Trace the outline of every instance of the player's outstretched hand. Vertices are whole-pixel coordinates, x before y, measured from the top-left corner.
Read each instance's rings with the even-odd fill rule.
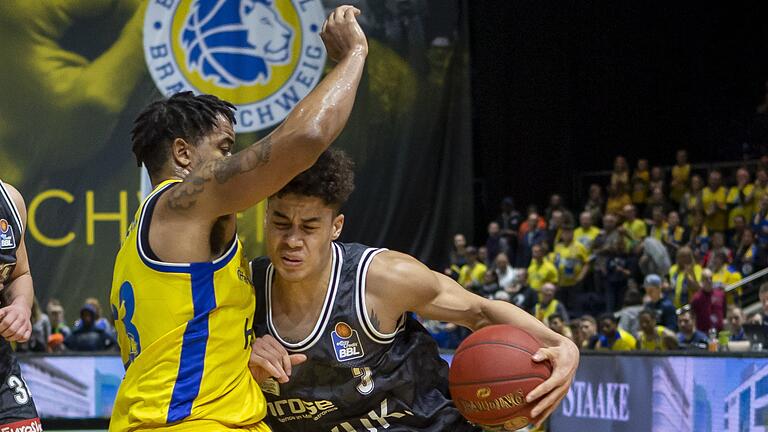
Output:
[[[31,309],[12,304],[0,309],[0,335],[8,341],[25,342],[29,340],[31,334],[32,328],[30,317],[31,315]]]
[[[306,360],[306,356],[302,354],[289,354],[285,348],[273,337],[269,335],[265,335],[256,339],[252,346],[252,351],[249,362],[249,368],[257,383],[263,383],[268,377],[273,377],[281,383],[288,382],[292,372],[292,366],[298,365]]]
[[[366,56],[368,52],[368,46],[366,37],[355,17],[362,12],[353,6],[344,5],[337,8],[329,15],[323,25],[321,37],[324,42],[328,56],[333,60],[337,62],[341,61],[347,55],[354,52],[358,52]]]
[[[533,360],[537,362],[550,361],[553,367],[552,373],[549,379],[542,383],[529,393],[526,399],[528,403],[538,400],[538,402],[531,412],[532,422],[538,426],[551,414],[566,395],[569,387],[574,377],[579,361],[579,351],[575,344],[569,340],[563,338],[563,342],[558,346],[539,349],[533,356]]]

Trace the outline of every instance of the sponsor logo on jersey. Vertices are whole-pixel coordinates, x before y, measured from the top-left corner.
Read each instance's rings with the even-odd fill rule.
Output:
[[[320,0],[156,0],[150,2],[144,19],[143,38],[145,58],[150,74],[159,90],[166,95],[189,90],[198,93],[213,94],[237,105],[237,132],[261,130],[275,125],[282,121],[297,103],[315,87],[322,75],[326,54],[320,35],[325,13]]]
[[[338,409],[330,400],[307,401],[297,398],[286,399],[268,402],[267,407],[269,414],[281,423],[298,420],[306,420],[310,419],[316,421],[325,415]]]
[[[12,227],[11,226],[6,219],[0,219],[0,249],[12,249],[16,247],[16,245]]]
[[[34,419],[29,419],[8,424],[0,425],[0,432],[42,432],[43,430],[41,423],[38,417]]]
[[[270,377],[260,384],[260,389],[261,387],[262,392],[271,394],[275,396],[280,396],[280,389],[279,385],[275,379]]]
[[[364,357],[364,352],[357,331],[353,329],[347,324],[343,322],[338,322],[331,334],[332,342],[336,357],[339,362],[343,362]]]
[[[6,282],[10,277],[14,269],[16,264],[14,263],[6,263],[4,264],[0,264],[0,284],[2,284]]]

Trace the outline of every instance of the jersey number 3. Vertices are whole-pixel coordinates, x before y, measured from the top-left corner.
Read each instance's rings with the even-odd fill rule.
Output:
[[[352,373],[355,378],[360,378],[360,383],[356,387],[359,393],[363,395],[369,395],[373,391],[374,387],[374,383],[372,377],[372,372],[370,367],[364,367],[360,368],[351,368]]]

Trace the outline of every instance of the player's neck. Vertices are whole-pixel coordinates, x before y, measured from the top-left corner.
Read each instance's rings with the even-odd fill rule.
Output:
[[[275,281],[273,295],[275,303],[280,310],[284,311],[295,310],[306,310],[319,302],[322,303],[328,289],[328,285],[331,277],[332,261],[329,256],[325,263],[320,270],[298,281],[288,281],[281,278],[279,274],[275,274]]]

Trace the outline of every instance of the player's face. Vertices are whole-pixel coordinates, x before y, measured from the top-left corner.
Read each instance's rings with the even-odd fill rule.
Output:
[[[331,242],[340,235],[344,219],[343,215],[338,215],[319,198],[289,194],[280,198],[272,197],[269,201],[266,220],[266,238],[267,254],[281,278],[290,282],[302,281],[312,277],[321,275],[331,259]]]
[[[224,117],[220,115],[217,117],[216,126],[212,131],[198,139],[196,145],[189,144],[180,149],[174,148],[177,164],[180,164],[189,171],[194,170],[210,160],[220,159],[230,155],[234,148],[235,138],[235,133],[231,123]]]

